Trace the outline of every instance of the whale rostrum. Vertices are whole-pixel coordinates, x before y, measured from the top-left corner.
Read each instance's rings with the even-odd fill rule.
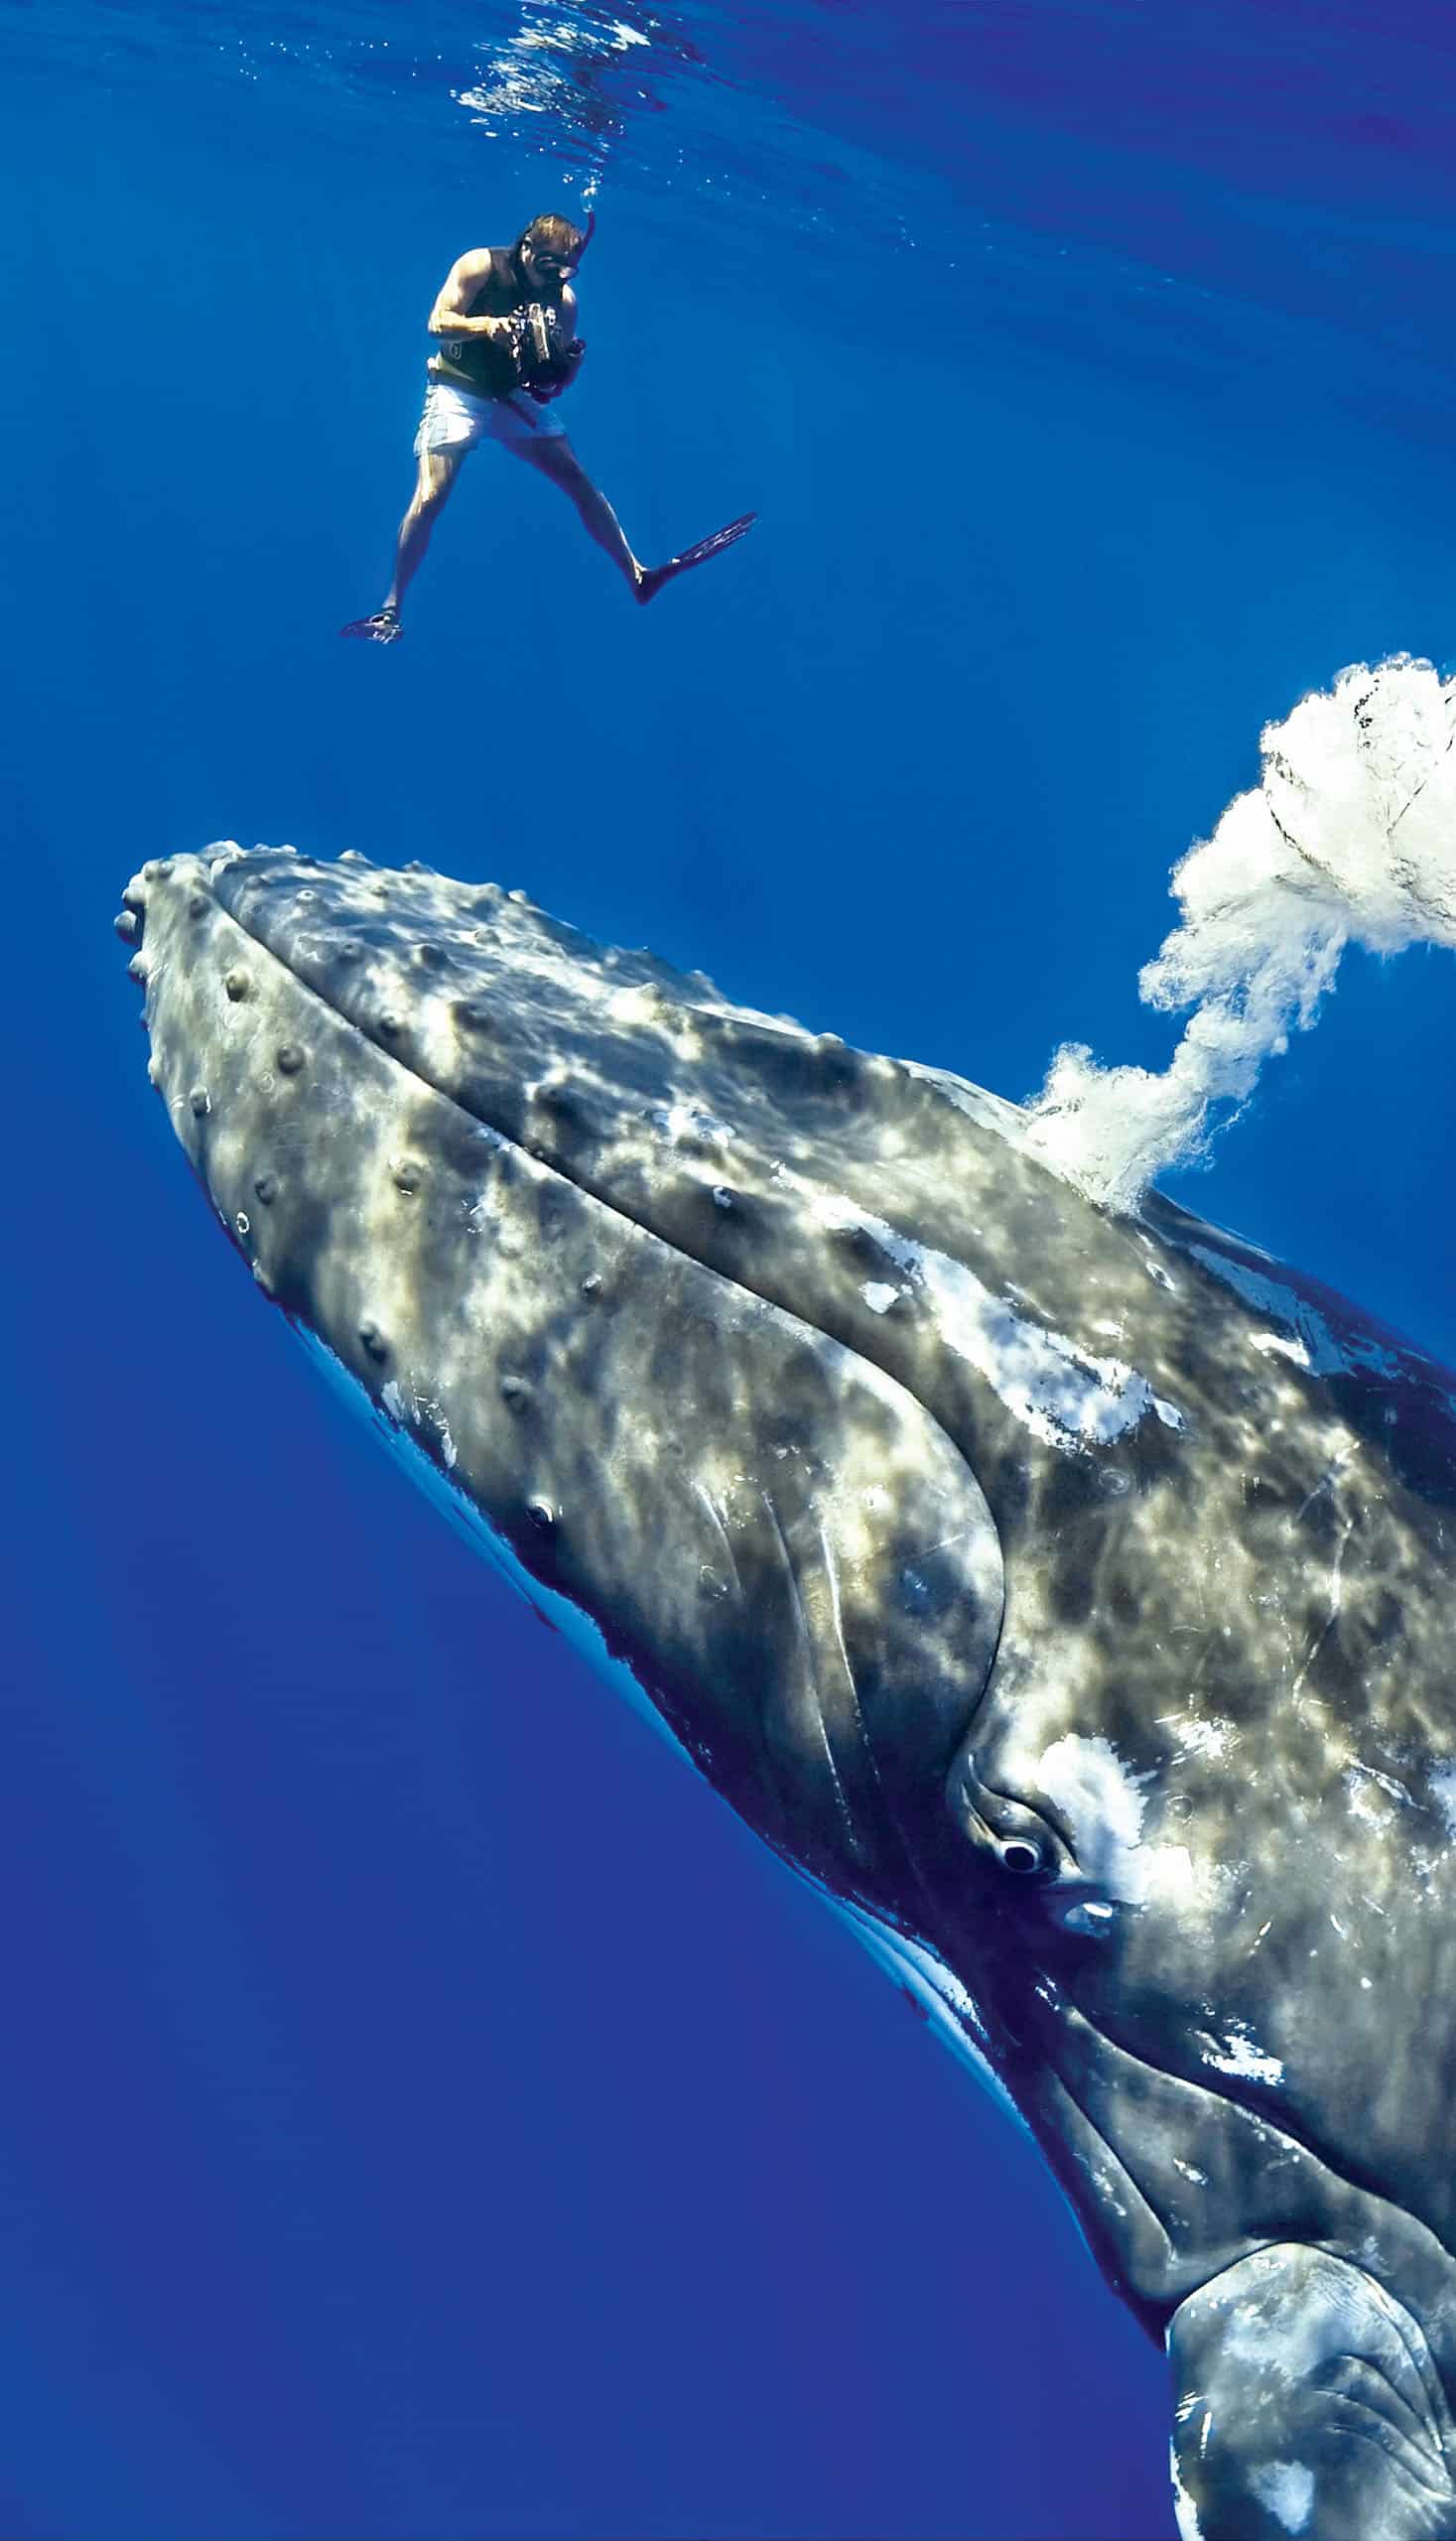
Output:
[[[1182,2532],[1215,2541],[1456,2539],[1456,2172],[1453,2145],[1456,1768],[1450,1570],[1456,1532],[1456,1377],[1305,1275],[1153,1195],[1131,1218],[1105,1215],[1027,1149],[1016,1109],[944,1072],[878,1057],[739,1006],[647,953],[604,950],[511,893],[435,874],[229,846],[149,864],[126,890],[120,927],[145,990],[153,1081],[214,1207],[260,1286],[356,1392],[408,1463],[545,1610],[565,1618],[756,1831],[833,1899],[1026,2121],[1056,2170],[1104,2273],[1172,2358],[1174,2490]]]

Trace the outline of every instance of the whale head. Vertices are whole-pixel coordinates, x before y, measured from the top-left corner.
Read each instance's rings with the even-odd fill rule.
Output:
[[[647,953],[604,950],[511,894],[431,873],[228,847],[149,865],[128,889],[121,924],[145,991],[153,1080],[219,1219],[256,1279],[440,1500],[544,1610],[567,1621],[762,1837],[831,1896],[1005,2091],[1047,2150],[1109,2278],[1159,2336],[1266,2250],[1316,2247],[1421,2326],[1439,2388],[1456,2365],[1456,2317],[1444,2248],[1456,2211],[1443,2146],[1453,2075],[1447,2029],[1431,2039],[1456,1910],[1456,1746],[1447,1691],[1456,1380],[1313,1282],[1156,1198],[1127,1220],[1102,1213],[1030,1151],[1017,1111],[966,1083],[738,1006]],[[1300,2317],[1354,2318],[1349,2288],[1303,2273]]]

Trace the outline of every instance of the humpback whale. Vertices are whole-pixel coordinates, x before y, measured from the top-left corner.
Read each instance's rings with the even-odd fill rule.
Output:
[[[1456,2173],[1453,2144],[1456,1765],[1449,1571],[1456,1533],[1456,1377],[1308,1276],[1154,1195],[1125,1218],[1101,1211],[1030,1149],[1018,1109],[957,1078],[740,1007],[648,953],[605,950],[512,893],[408,869],[225,846],[145,866],[116,920],[144,993],[152,1080],[215,1211],[256,1281],[451,1514],[552,1618],[565,1621],[760,1836],[835,1903],[1032,2132],[1060,2180],[1106,2278],[1170,2357],[1174,2503],[1187,2541],[1432,2541],[1456,2534]]]

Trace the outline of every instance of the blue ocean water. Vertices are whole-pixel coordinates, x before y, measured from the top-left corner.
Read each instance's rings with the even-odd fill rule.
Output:
[[[152,1097],[111,911],[144,857],[231,835],[498,878],[596,934],[708,969],[730,996],[1028,1095],[1060,1040],[1161,1066],[1177,1027],[1138,1005],[1135,975],[1169,925],[1168,868],[1257,772],[1258,729],[1351,660],[1455,653],[1450,481],[1455,38],[1434,10],[1260,0],[1191,10],[1133,0],[692,0],[684,6],[153,7],[10,2],[3,10],[6,608],[9,1470],[0,1842],[6,2088],[0,2098],[0,2532],[7,2536],[1110,2535],[1170,2536],[1163,2364],[1104,2290],[1039,2161],[819,1908],[371,1455],[228,1256]],[[1347,958],[1338,994],[1178,1197],[1301,1263],[1453,1360],[1449,957]],[[471,459],[392,652],[339,645],[334,629],[378,601],[411,473],[426,310],[455,254],[595,201],[572,437],[649,558],[756,505],[750,543],[637,613],[555,492],[494,450]]]

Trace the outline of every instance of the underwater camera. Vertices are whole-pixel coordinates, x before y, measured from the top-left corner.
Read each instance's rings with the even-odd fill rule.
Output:
[[[542,403],[560,393],[574,379],[585,349],[579,338],[563,339],[559,311],[553,306],[534,301],[513,315],[512,327],[518,383]]]
[[[525,309],[521,347],[523,371],[528,372],[552,367],[557,347],[559,323],[557,311],[540,303],[532,303]]]

